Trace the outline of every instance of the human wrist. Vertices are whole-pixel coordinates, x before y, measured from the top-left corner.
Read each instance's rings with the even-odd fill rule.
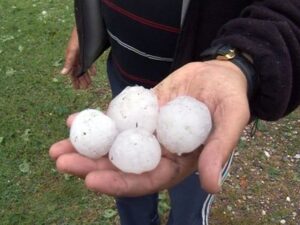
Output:
[[[217,73],[212,74],[211,76],[215,76],[210,79],[215,79],[215,83],[216,82],[220,81],[229,85],[237,85],[239,86],[240,94],[245,94],[246,98],[248,98],[248,82],[245,75],[244,75],[242,70],[236,65],[230,61],[220,60],[216,59],[200,62],[214,68],[219,68]]]
[[[247,81],[247,95],[249,100],[253,97],[257,88],[258,84],[258,78],[253,64],[253,60],[251,56],[246,53],[244,53],[234,48],[229,45],[218,45],[207,49],[200,54],[200,60],[202,61],[213,60],[213,59],[223,61],[228,61],[237,66],[245,77]]]

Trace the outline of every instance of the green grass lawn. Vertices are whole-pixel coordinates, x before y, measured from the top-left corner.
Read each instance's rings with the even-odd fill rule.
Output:
[[[0,224],[11,225],[18,224],[93,224],[110,225],[119,224],[113,198],[95,194],[85,189],[82,181],[75,177],[60,174],[55,170],[55,166],[48,156],[48,150],[51,144],[68,136],[68,130],[65,125],[65,119],[71,113],[89,107],[98,107],[105,108],[111,97],[105,75],[104,56],[98,61],[98,74],[92,87],[86,91],[75,91],[67,78],[59,74],[63,61],[66,44],[74,21],[73,14],[73,1],[43,0],[29,0],[25,1],[9,0],[0,0]],[[300,130],[300,114],[298,110],[286,118],[276,123],[259,123],[259,130],[253,138],[246,135],[241,141],[232,170],[232,174],[224,185],[224,190],[219,196],[212,210],[213,224],[231,224],[235,225],[246,224],[279,224],[282,219],[288,224],[299,224],[300,206],[300,167],[299,160],[293,157],[300,152],[299,134]],[[161,194],[160,212],[165,219],[169,207],[166,194]]]
[[[72,1],[65,1],[49,0],[45,1],[35,0],[26,1],[8,0],[1,0],[0,5],[0,112],[0,218],[0,224],[92,224],[96,223],[105,224],[113,224],[116,215],[113,200],[107,197],[96,195],[86,190],[79,179],[59,174],[55,169],[54,164],[48,157],[48,150],[52,143],[69,135],[64,122],[68,114],[89,107],[104,106],[110,98],[107,82],[104,75],[105,69],[100,59],[98,68],[101,72],[101,76],[97,76],[95,84],[89,91],[74,91],[67,78],[59,75],[63,60],[65,48],[73,22],[73,12]]]

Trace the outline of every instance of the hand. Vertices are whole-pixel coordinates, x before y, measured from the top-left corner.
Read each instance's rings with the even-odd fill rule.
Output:
[[[247,82],[245,77],[241,70],[235,65],[229,61],[211,60],[212,61],[191,63],[179,69],[169,76],[155,88],[159,101],[162,105],[180,95],[189,95],[205,103],[208,107],[211,113],[213,121],[213,130],[206,142],[198,160],[198,168],[201,186],[206,191],[212,193],[218,193],[221,189],[221,175],[222,169],[238,142],[243,130],[248,123],[250,118],[250,113],[247,96]]]
[[[77,72],[79,68],[79,43],[78,38],[77,29],[75,26],[72,31],[70,39],[68,43],[68,46],[66,50],[65,59],[65,63],[63,68],[61,72],[61,74],[70,76],[73,86],[76,89],[84,89],[88,88],[91,83],[91,76],[94,76],[96,73],[96,67],[93,65],[86,73],[79,77],[76,76]]]
[[[85,178],[86,186],[91,190],[115,196],[137,196],[152,193],[167,188],[171,187],[182,180],[198,168],[202,187],[207,191],[213,193],[219,192],[221,187],[220,180],[220,175],[223,166],[236,145],[243,129],[249,121],[249,110],[247,96],[247,86],[245,77],[242,73],[236,66],[229,62],[214,61],[202,63],[191,63],[181,68],[170,75],[156,87],[154,89],[158,95],[160,104],[162,105],[180,95],[189,95],[195,97],[207,104],[212,114],[214,126],[213,130],[200,154],[200,149],[180,157],[169,153],[163,149],[163,158],[155,170],[140,175],[128,174],[118,171],[109,161],[106,157],[96,160],[92,160],[84,157],[76,153],[69,140],[64,140],[53,145],[50,150],[50,155],[56,162],[57,167],[59,171],[73,174]],[[70,125],[72,120],[71,116],[66,123]]]
[[[192,153],[180,157],[170,153],[163,149],[162,158],[157,168],[150,172],[147,172],[139,175],[124,173],[118,170],[110,161],[107,156],[101,158],[97,160],[90,159],[81,155],[76,152],[69,139],[65,139],[52,145],[49,152],[52,159],[57,161],[56,162],[57,169],[62,172],[72,174],[85,179],[86,186],[93,191],[103,193],[114,196],[139,196],[156,192],[163,189],[169,188],[179,182],[185,177],[197,169],[197,160],[201,148],[200,148]],[[67,124],[70,128],[76,114],[72,114],[67,120]]]

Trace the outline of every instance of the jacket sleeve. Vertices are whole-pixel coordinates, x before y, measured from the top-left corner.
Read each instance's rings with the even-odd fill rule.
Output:
[[[257,1],[244,9],[240,17],[231,20],[222,27],[216,39],[214,40],[213,45],[222,44],[229,44],[248,54],[252,57],[258,80],[258,86],[255,94],[250,101],[250,107],[252,115],[264,120],[276,120],[288,114],[296,108],[300,102],[300,0],[265,0],[263,1]]]

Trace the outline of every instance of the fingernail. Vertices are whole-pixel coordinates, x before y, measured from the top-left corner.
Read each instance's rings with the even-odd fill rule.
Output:
[[[63,68],[61,71],[61,74],[65,74],[64,75],[68,73],[68,69],[67,68]]]

